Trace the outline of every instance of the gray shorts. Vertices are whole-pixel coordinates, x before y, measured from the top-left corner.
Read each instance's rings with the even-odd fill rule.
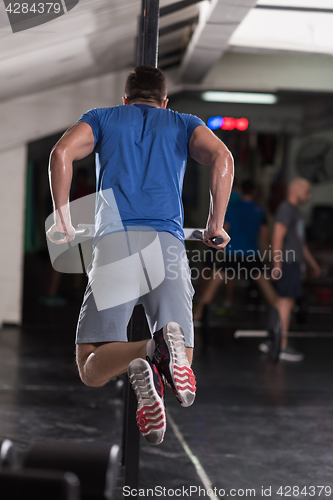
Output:
[[[171,321],[177,322],[183,328],[186,347],[194,347],[192,304],[194,292],[190,277],[190,270],[184,244],[169,232],[157,232],[153,230],[134,227],[121,232],[113,233],[105,236],[99,241],[94,249],[92,263],[87,270],[89,279],[82,304],[77,327],[76,343],[92,343],[118,341],[127,342],[127,327],[134,308],[138,304],[143,304],[151,334],[158,330]]]
[[[298,298],[303,295],[302,286],[302,279],[301,264],[298,262],[282,262],[282,274],[280,279],[276,281],[276,286],[279,296],[285,298]]]

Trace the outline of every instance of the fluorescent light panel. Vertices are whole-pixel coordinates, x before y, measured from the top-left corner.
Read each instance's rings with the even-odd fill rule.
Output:
[[[252,9],[237,28],[229,40],[229,45],[232,46],[258,48],[277,50],[288,50],[315,53],[333,54],[333,14],[274,10]],[[298,4],[291,1],[289,5]],[[284,0],[284,4],[288,3]]]
[[[261,93],[230,92],[214,91],[206,91],[201,94],[202,100],[210,102],[220,102],[239,103],[262,104],[274,104],[277,102],[277,98],[275,94]]]
[[[332,8],[332,0],[258,0],[256,5],[272,5],[281,6],[294,7],[315,8]]]

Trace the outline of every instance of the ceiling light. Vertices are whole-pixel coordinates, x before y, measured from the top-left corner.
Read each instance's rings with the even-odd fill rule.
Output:
[[[333,39],[332,35],[333,27],[333,14],[295,11],[280,10],[253,8],[247,15],[232,34],[228,42],[230,46],[242,50],[247,48],[280,51],[290,51],[307,53],[333,54]]]
[[[260,104],[275,104],[277,101],[277,96],[273,94],[263,93],[256,93],[234,92],[210,91],[206,91],[201,94],[201,96],[204,101],[215,102],[249,103]]]

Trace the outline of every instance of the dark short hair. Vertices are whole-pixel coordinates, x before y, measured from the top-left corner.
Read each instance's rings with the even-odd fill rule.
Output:
[[[128,100],[130,102],[141,99],[156,102],[161,105],[163,100],[166,98],[167,94],[166,78],[164,73],[160,69],[145,65],[141,65],[132,70],[128,76],[125,86],[125,96]]]
[[[256,188],[256,186],[254,182],[250,179],[246,179],[248,180],[244,180],[241,184],[241,192],[245,195],[251,195],[255,192]]]

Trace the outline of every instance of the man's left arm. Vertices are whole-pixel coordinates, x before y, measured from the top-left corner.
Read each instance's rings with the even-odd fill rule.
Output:
[[[49,170],[49,176],[51,192],[54,209],[54,223],[47,233],[48,238],[53,242],[59,244],[73,240],[75,236],[75,230],[71,223],[69,198],[69,194],[72,180],[73,170],[73,161],[79,160],[86,157],[93,151],[95,144],[94,134],[90,125],[84,122],[80,122],[75,124],[67,130],[52,150],[50,157]],[[65,237],[59,240],[55,240],[53,236],[56,232],[66,233]]]
[[[305,260],[312,270],[313,276],[315,278],[319,277],[321,273],[321,271],[320,267],[314,258],[306,244],[304,244],[303,247],[303,255]]]

